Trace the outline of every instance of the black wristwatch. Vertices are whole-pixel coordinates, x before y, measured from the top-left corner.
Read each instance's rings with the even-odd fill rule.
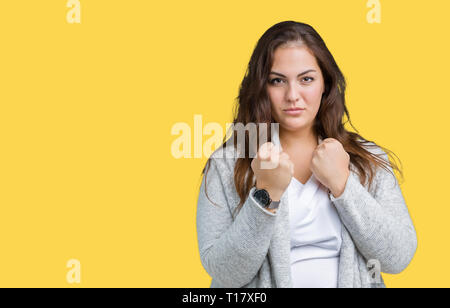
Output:
[[[273,201],[270,197],[269,193],[264,189],[256,189],[254,193],[253,192],[253,196],[264,208],[269,209],[277,209],[280,203],[280,201]]]

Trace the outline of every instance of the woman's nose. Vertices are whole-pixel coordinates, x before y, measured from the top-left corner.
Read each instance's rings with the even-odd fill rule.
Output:
[[[300,96],[299,89],[295,86],[297,85],[290,85],[288,89],[287,96],[287,100],[291,102],[297,102],[299,100]]]

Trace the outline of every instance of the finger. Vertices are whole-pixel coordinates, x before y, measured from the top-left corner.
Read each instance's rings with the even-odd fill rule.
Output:
[[[270,142],[266,142],[261,146],[259,151],[258,152],[258,157],[262,160],[268,160],[270,159],[270,155],[273,147],[273,144]]]
[[[275,164],[278,164],[281,159],[281,155],[282,153],[275,148],[272,148],[272,150],[270,154],[270,161]]]
[[[280,156],[280,160],[290,160],[290,159],[289,155],[285,152],[281,152]]]
[[[293,177],[294,171],[294,166],[293,162],[290,161],[290,172]]]
[[[339,141],[333,138],[328,138],[324,140],[323,143],[337,143],[335,142],[339,143]]]
[[[268,158],[263,160],[261,160],[261,169],[274,169],[278,167],[280,159],[280,153],[276,148],[272,148],[271,152],[268,154]]]

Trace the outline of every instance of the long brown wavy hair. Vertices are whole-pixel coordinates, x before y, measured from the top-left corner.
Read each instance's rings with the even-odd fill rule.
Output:
[[[370,189],[377,167],[381,167],[388,171],[389,162],[379,157],[385,154],[374,154],[363,147],[379,147],[389,156],[396,155],[389,150],[361,137],[358,133],[347,131],[343,126],[348,121],[353,128],[357,132],[350,120],[349,114],[345,104],[345,98],[346,82],[344,76],[322,38],[310,25],[293,21],[284,21],[274,25],[267,30],[258,41],[250,59],[246,73],[241,84],[234,108],[233,125],[239,123],[246,125],[250,123],[267,123],[267,135],[270,142],[271,130],[271,123],[275,122],[271,114],[271,103],[266,89],[273,60],[274,51],[280,46],[290,43],[300,43],[308,48],[315,57],[324,77],[325,89],[313,127],[318,136],[322,138],[334,138],[340,142],[350,157],[350,161],[354,166],[362,185],[368,180]],[[236,208],[237,211],[242,207],[254,183],[254,174],[251,168],[252,159],[249,154],[249,134],[245,132],[245,158],[237,158],[234,169],[234,183],[240,201]],[[206,179],[210,164],[211,156],[207,161],[201,175],[205,174],[205,193],[209,200],[214,204],[208,197],[206,187]],[[238,140],[237,135],[234,131],[231,136],[233,145],[236,149]],[[403,174],[395,162],[391,162],[391,167],[399,172],[403,179]],[[226,142],[226,135],[222,143],[223,148],[232,143]],[[343,122],[345,114],[347,121]]]

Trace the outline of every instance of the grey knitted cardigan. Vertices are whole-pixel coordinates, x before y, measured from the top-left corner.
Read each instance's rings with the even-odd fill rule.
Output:
[[[207,191],[209,200],[205,194],[205,177],[203,177],[199,191],[196,217],[198,245],[201,262],[207,273],[212,277],[210,288],[293,288],[290,266],[290,239],[288,193],[282,195],[278,211],[274,214],[262,208],[252,196],[254,186],[239,212],[233,212],[240,201],[234,185],[234,168],[236,153],[233,147],[221,147],[211,155],[210,167],[207,176]],[[368,182],[361,184],[352,164],[350,164],[350,173],[343,194],[336,199],[329,193],[330,199],[336,208],[342,223],[342,238],[338,274],[338,288],[386,288],[381,273],[376,276],[376,268],[367,260],[376,260],[380,272],[396,274],[404,270],[413,258],[417,247],[416,233],[396,177],[382,168],[378,168],[372,186],[368,190]],[[389,161],[386,153],[378,147],[367,149],[373,153],[380,153],[385,160]]]

